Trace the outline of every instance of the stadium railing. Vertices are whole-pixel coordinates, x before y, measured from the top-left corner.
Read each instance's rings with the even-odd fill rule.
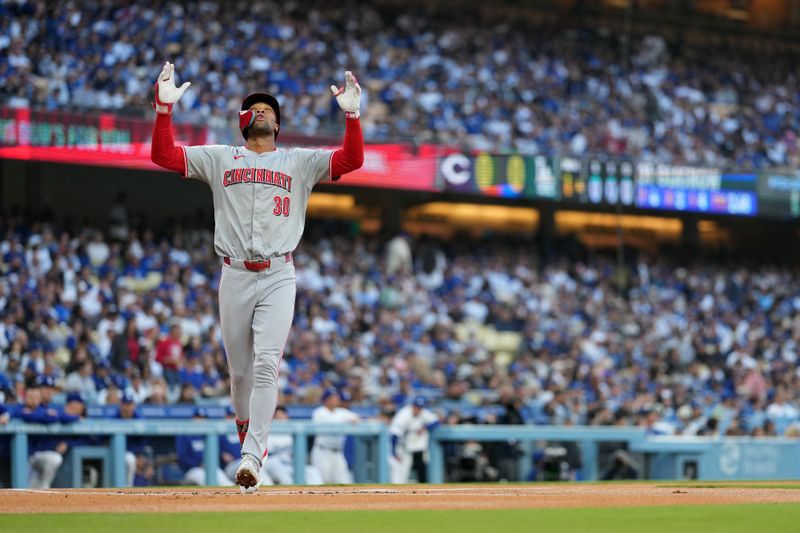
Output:
[[[220,452],[218,436],[232,432],[232,420],[213,420],[138,419],[134,420],[86,420],[70,425],[48,425],[29,424],[14,420],[0,428],[0,434],[11,435],[11,484],[13,488],[27,488],[29,476],[29,435],[88,436],[110,436],[110,484],[114,487],[125,487],[125,464],[126,440],[128,436],[171,437],[181,435],[205,435],[204,462],[207,486],[216,486]],[[305,467],[308,456],[307,437],[318,435],[352,435],[355,439],[354,476],[356,480],[365,480],[370,476],[376,483],[387,483],[389,479],[388,462],[390,443],[388,428],[385,424],[376,422],[364,422],[357,424],[327,424],[302,421],[277,421],[272,424],[272,433],[293,435],[294,483],[305,484]],[[368,465],[372,467],[372,476],[366,471]]]
[[[537,441],[577,442],[581,449],[581,480],[600,479],[600,447],[606,443],[614,443],[627,451],[645,458],[643,477],[650,479],[686,479],[690,471],[694,478],[708,480],[743,479],[800,479],[800,439],[785,437],[756,438],[748,437],[698,437],[649,435],[643,428],[602,427],[594,426],[480,425],[462,424],[435,428],[431,435],[428,481],[432,483],[445,482],[444,444],[448,442],[493,442],[516,441],[528,444]],[[231,420],[212,420],[138,419],[133,421],[115,420],[88,420],[69,425],[45,425],[28,424],[15,420],[0,428],[0,434],[11,437],[11,486],[24,489],[28,485],[29,435],[89,435],[110,437],[110,486],[124,487],[126,440],[128,436],[174,437],[180,435],[205,435],[204,461],[207,485],[215,485],[219,456],[219,435],[231,433]],[[307,421],[281,421],[273,423],[272,432],[293,435],[294,483],[304,484],[305,465],[308,458],[307,437],[326,434],[352,435],[355,439],[354,478],[358,482],[388,483],[389,477],[390,433],[383,422],[363,422],[359,424],[320,424]]]
[[[626,451],[644,456],[643,477],[649,479],[685,479],[689,471],[695,479],[715,480],[728,479],[800,479],[800,439],[787,437],[703,437],[650,435],[642,428],[591,426],[480,425],[463,424],[451,426],[439,426],[432,432],[428,468],[428,479],[432,484],[445,482],[444,443],[472,441],[481,442],[500,442],[517,441],[525,443],[540,441],[578,442],[581,453],[581,465],[579,479],[589,481],[600,480],[599,446],[603,443],[619,443]]]

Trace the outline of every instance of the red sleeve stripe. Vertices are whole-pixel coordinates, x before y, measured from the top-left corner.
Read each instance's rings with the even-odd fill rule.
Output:
[[[187,156],[185,147],[182,146],[180,147],[183,153],[184,163],[184,171],[183,176],[184,178],[188,178],[188,158]]]

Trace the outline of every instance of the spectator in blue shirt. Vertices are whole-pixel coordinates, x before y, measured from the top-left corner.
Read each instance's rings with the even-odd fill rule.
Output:
[[[184,472],[183,483],[190,485],[197,485],[202,486],[206,485],[206,481],[204,461],[205,442],[206,438],[205,435],[200,434],[196,435],[181,435],[176,437],[176,450],[180,466]],[[217,467],[217,484],[221,486],[234,486],[234,483],[218,465]],[[195,411],[194,420],[198,421],[206,419],[207,415],[206,409],[202,407],[198,407]]]

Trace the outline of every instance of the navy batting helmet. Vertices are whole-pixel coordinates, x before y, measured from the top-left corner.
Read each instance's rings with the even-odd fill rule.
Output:
[[[280,107],[276,98],[269,94],[265,93],[253,93],[246,97],[242,102],[241,111],[246,111],[250,109],[250,107],[256,103],[265,103],[270,106],[274,110],[276,118],[276,122],[280,127]],[[247,141],[249,134],[249,126],[242,126],[242,122],[240,120],[240,125],[243,137]],[[277,138],[278,132],[277,130],[275,133],[275,138]]]

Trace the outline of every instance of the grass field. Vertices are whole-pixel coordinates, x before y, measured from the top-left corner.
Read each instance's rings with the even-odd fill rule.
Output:
[[[447,532],[567,532],[580,531],[624,533],[629,532],[665,533],[670,532],[796,532],[800,526],[800,506],[791,504],[758,504],[741,506],[689,506],[583,509],[521,509],[482,511],[372,511],[213,513],[163,513],[155,514],[133,513],[85,513],[21,515],[0,515],[0,532],[26,532],[37,531],[73,533],[101,532],[126,533],[139,533],[160,531],[202,533],[219,533],[229,531],[251,531],[305,533],[353,533],[362,532],[432,533]]]

